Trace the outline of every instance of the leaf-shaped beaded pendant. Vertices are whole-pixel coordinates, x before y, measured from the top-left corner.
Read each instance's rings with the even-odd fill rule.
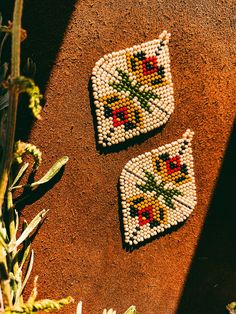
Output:
[[[116,52],[111,53],[101,58],[96,64],[92,73],[92,81],[94,101],[96,109],[98,136],[98,143],[104,147],[120,143],[139,135],[160,127],[167,122],[174,109],[173,87],[170,69],[169,51],[168,46],[170,34],[164,31],[158,39]]]
[[[193,159],[191,145],[191,141],[194,133],[189,130],[187,130],[181,139],[143,154],[130,160],[123,169],[120,178],[120,184],[124,231],[124,240],[129,245],[136,245],[161,233],[177,225],[187,219],[193,210],[196,204],[196,190],[193,165]]]

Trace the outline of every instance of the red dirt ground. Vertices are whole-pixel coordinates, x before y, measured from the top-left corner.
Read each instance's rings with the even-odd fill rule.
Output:
[[[236,8],[234,0],[175,1],[131,0],[37,1],[26,1],[23,23],[28,30],[28,41],[23,44],[24,54],[30,56],[36,61],[38,69],[37,81],[45,92],[46,102],[42,116],[44,120],[34,125],[29,139],[43,151],[44,162],[38,176],[47,170],[53,162],[63,155],[68,155],[70,160],[60,181],[37,202],[24,208],[24,217],[29,218],[43,208],[50,208],[47,220],[34,241],[35,261],[33,276],[39,274],[39,297],[59,298],[68,295],[84,302],[84,314],[101,313],[102,309],[112,307],[122,314],[130,305],[135,304],[139,314],[224,314],[226,304],[236,298],[236,258],[235,235],[236,210],[233,187],[235,183],[235,167],[232,156],[235,151],[235,136],[233,126],[236,109],[235,103],[236,47]],[[162,132],[157,132],[118,151],[106,153],[100,152],[96,146],[93,111],[89,81],[94,63],[105,54],[156,38],[165,29],[171,32],[170,52],[175,94],[175,110]],[[118,210],[118,179],[122,169],[129,159],[164,144],[180,138],[188,127],[196,132],[193,143],[198,200],[194,213],[181,228],[132,252],[123,250]],[[63,309],[62,313],[75,313],[76,304]],[[28,134],[22,126],[22,133]],[[234,139],[234,148],[230,145]]]

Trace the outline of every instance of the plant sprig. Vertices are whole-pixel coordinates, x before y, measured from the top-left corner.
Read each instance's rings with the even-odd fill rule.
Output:
[[[21,75],[20,70],[20,49],[21,41],[26,38],[26,33],[21,27],[21,22],[23,6],[23,0],[15,0],[13,18],[13,22],[5,26],[1,24],[2,19],[0,17],[0,32],[5,33],[0,44],[0,58],[2,49],[7,37],[11,36],[12,43],[11,58],[11,65],[4,64],[0,66],[0,115],[2,114],[2,110],[6,111],[6,119],[7,123],[0,123],[1,135],[4,131],[5,136],[1,144],[2,148],[2,152],[0,158],[0,313],[4,314],[31,313],[35,313],[41,311],[49,312],[60,309],[65,305],[70,303],[74,300],[70,297],[59,300],[36,300],[37,294],[37,279],[35,282],[30,298],[25,303],[23,297],[23,292],[30,276],[34,261],[34,252],[31,248],[32,239],[47,214],[47,210],[43,210],[38,213],[30,223],[24,221],[22,227],[19,223],[19,209],[13,193],[15,189],[22,189],[22,194],[24,198],[26,193],[31,193],[43,184],[47,184],[61,169],[68,162],[68,157],[64,156],[56,162],[42,178],[29,184],[23,185],[19,183],[29,168],[29,163],[24,163],[15,176],[12,165],[23,162],[25,154],[33,156],[34,163],[31,171],[35,172],[40,165],[42,160],[40,151],[35,145],[19,141],[15,144],[16,116],[17,118],[18,101],[20,93],[27,93],[29,97],[29,106],[36,118],[40,119],[40,113],[42,108],[40,104],[42,97],[38,88],[32,79]],[[11,73],[7,73],[10,67]],[[23,267],[25,270],[23,274]]]

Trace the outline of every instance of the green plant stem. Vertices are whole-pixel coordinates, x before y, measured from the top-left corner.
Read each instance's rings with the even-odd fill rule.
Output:
[[[17,107],[18,103],[19,93],[18,87],[13,85],[9,90],[10,94],[9,100],[8,113],[6,132],[6,140],[2,158],[2,162],[0,170],[0,213],[2,217],[2,207],[4,202],[4,198],[6,191],[10,169],[11,168],[13,151],[15,132],[16,123]],[[12,67],[11,72],[11,83],[15,79],[20,76],[20,55],[21,33],[21,21],[23,4],[23,0],[16,0],[15,3],[13,18],[12,35],[12,53],[11,51],[12,58],[11,63]]]
[[[21,21],[23,5],[23,0],[16,0],[14,10],[13,16],[12,37],[12,49],[11,54],[12,58],[11,63],[11,72],[9,94],[9,101],[7,121],[6,132],[6,137],[0,170],[0,219],[3,219],[3,209],[4,199],[8,183],[11,166],[13,158],[13,152],[15,133],[16,123],[17,107],[18,103],[19,93],[18,87],[12,84],[16,78],[20,76],[20,55],[21,33]],[[7,264],[6,257],[4,253],[4,249],[0,246],[0,262],[1,286],[4,299],[5,306],[12,306],[11,295],[11,290],[9,281]]]
[[[11,53],[12,58],[11,63],[12,67],[12,71],[11,74],[13,79],[19,77],[20,75],[20,54],[21,34],[21,22],[23,6],[23,0],[16,0],[15,3],[14,11],[13,16],[12,39],[12,55]]]

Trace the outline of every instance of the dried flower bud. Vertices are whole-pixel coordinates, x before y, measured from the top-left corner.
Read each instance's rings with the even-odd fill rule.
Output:
[[[19,141],[17,141],[15,145],[15,149],[14,158],[19,164],[23,162],[23,156],[26,154],[30,154],[34,159],[34,167],[36,170],[39,166],[42,160],[42,154],[40,150],[34,145],[32,144]]]
[[[32,111],[33,115],[38,119],[41,119],[40,113],[41,113],[42,108],[40,104],[41,98],[42,100],[42,96],[38,87],[39,86],[36,86],[33,80],[29,78],[23,77],[25,76],[20,76],[13,81],[12,85],[14,86],[14,85],[18,86],[20,94],[21,93],[26,93],[28,94],[30,98],[30,102],[29,107]]]

